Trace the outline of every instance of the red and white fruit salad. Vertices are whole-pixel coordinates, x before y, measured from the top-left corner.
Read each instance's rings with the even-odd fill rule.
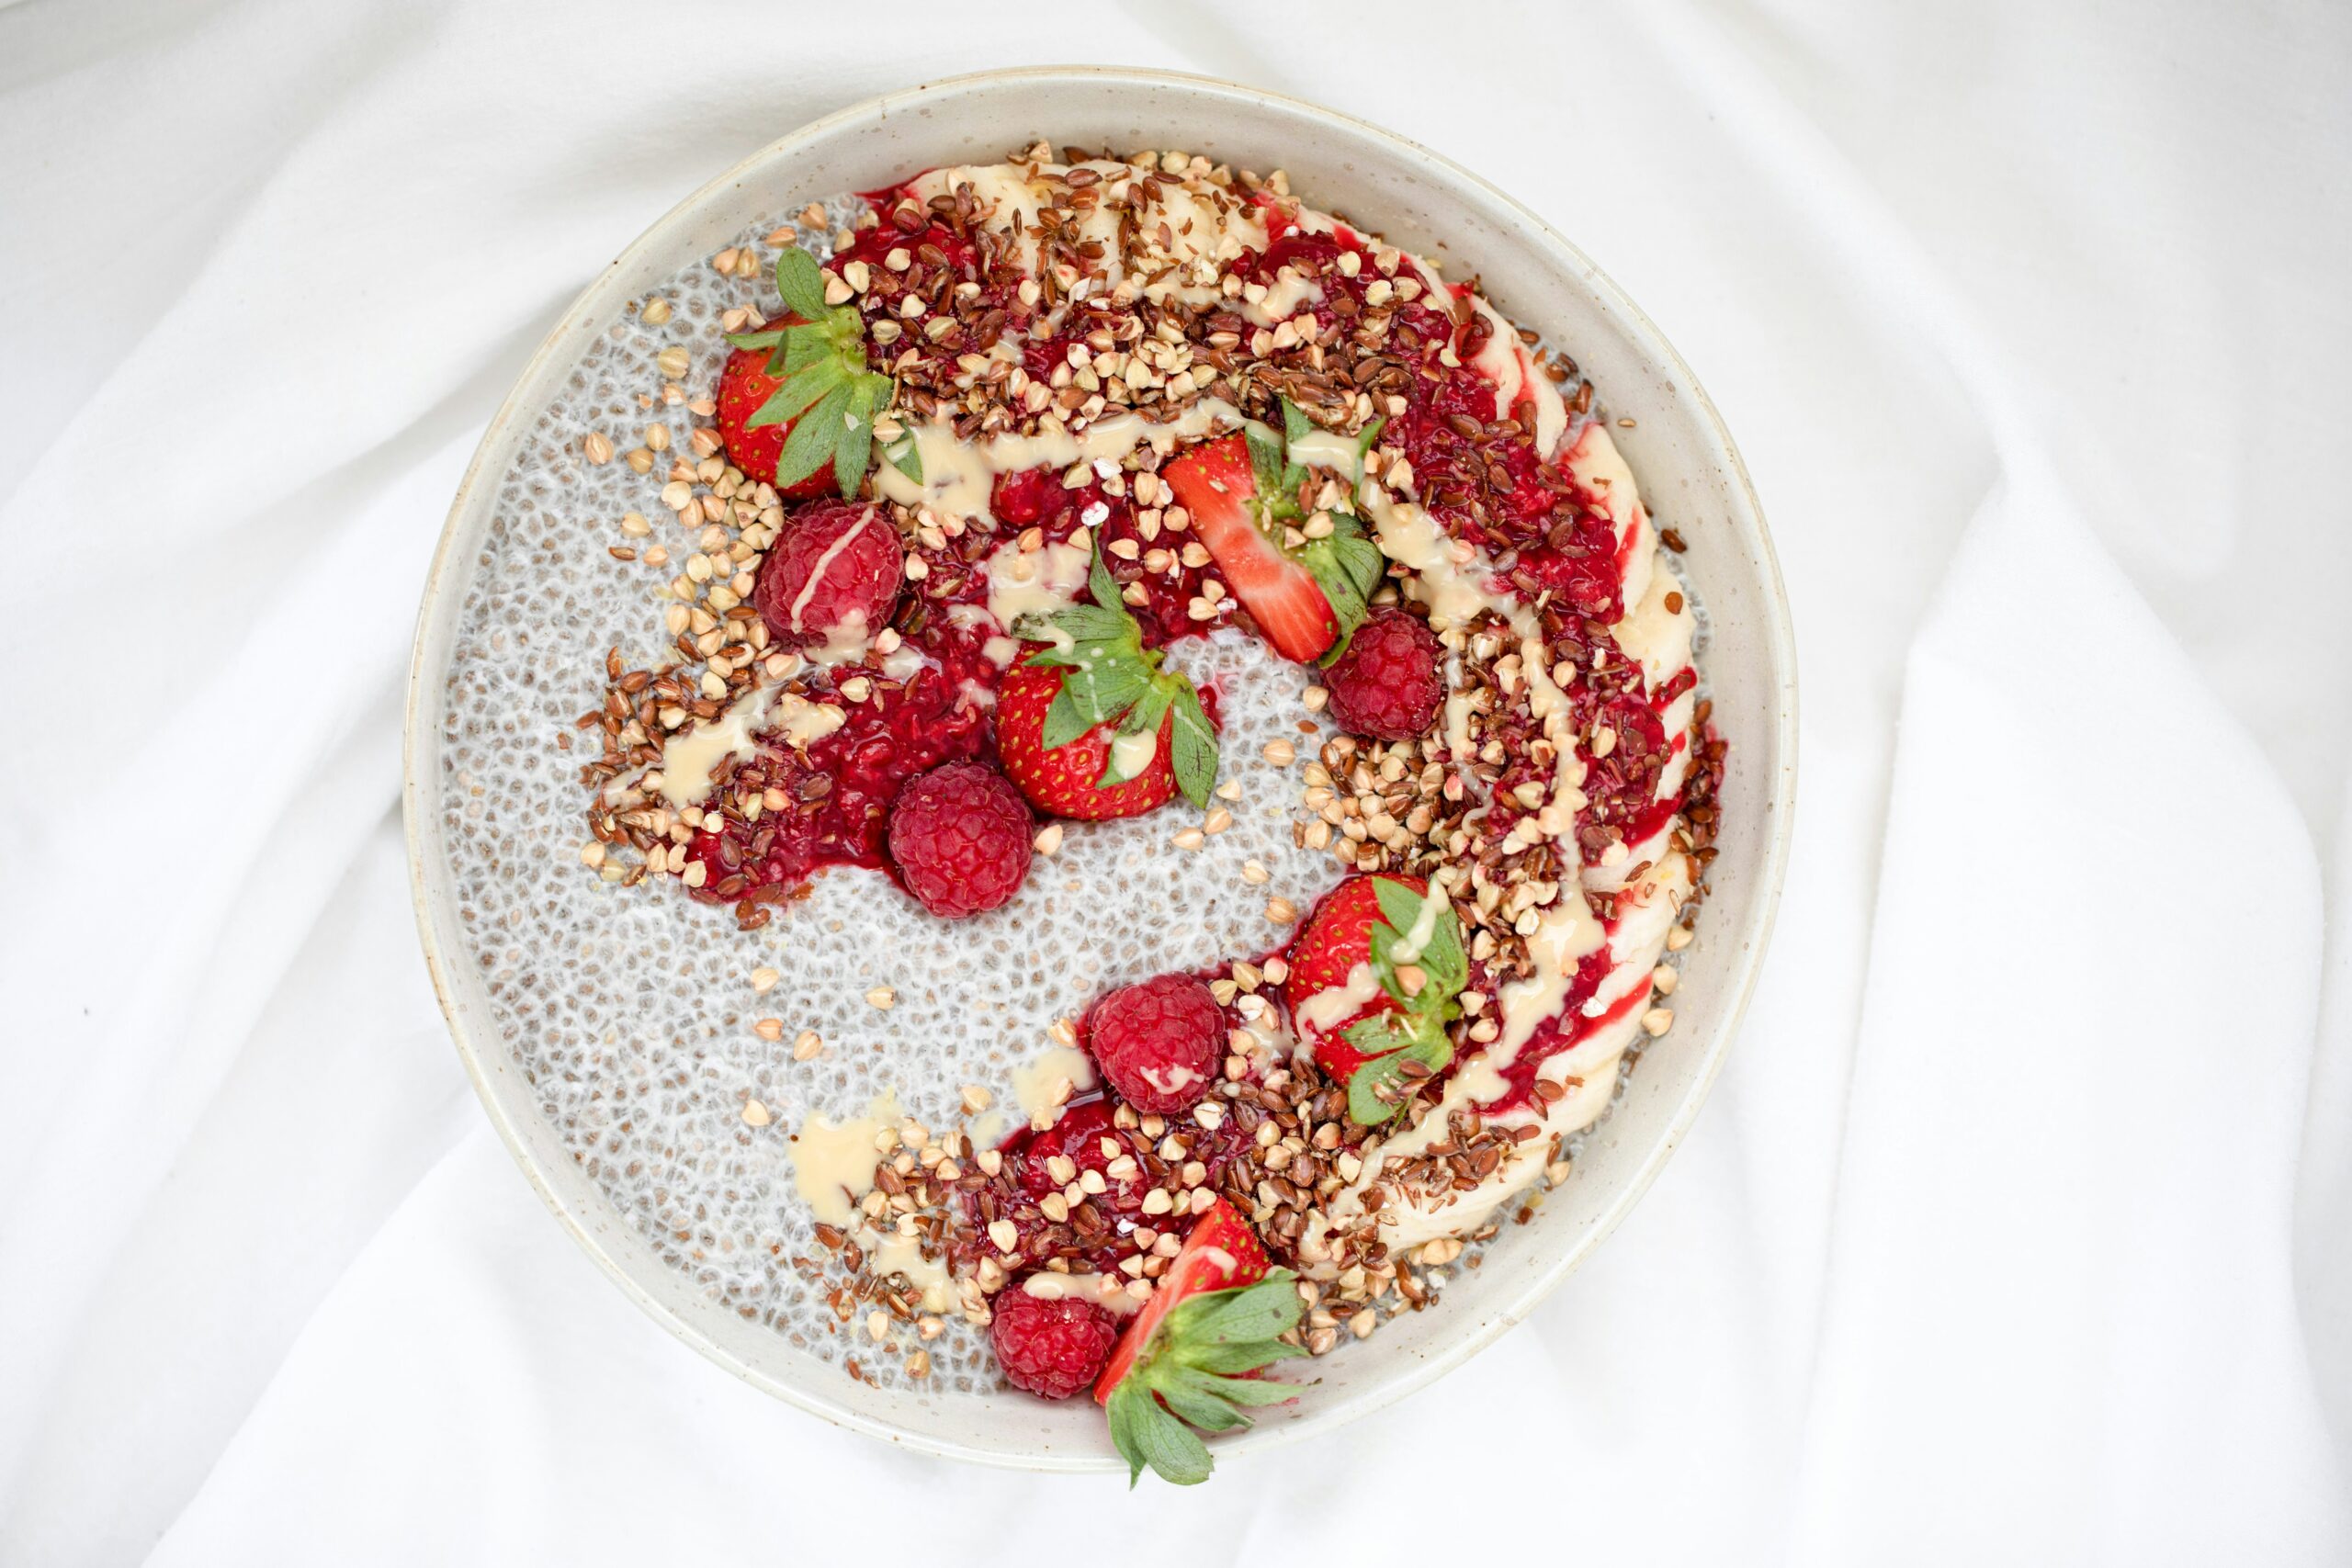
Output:
[[[1175,153],[1057,159],[1041,146],[1001,164],[933,169],[858,202],[854,221],[726,253],[722,269],[775,280],[734,317],[713,382],[673,389],[699,414],[691,454],[628,454],[691,538],[658,593],[671,661],[603,671],[584,859],[610,883],[673,886],[751,929],[788,924],[820,876],[881,874],[923,913],[995,952],[1045,898],[1133,899],[1136,886],[1067,886],[1055,857],[1080,836],[1159,813],[1159,855],[1191,855],[1234,823],[1243,774],[1272,776],[1289,841],[1326,873],[1304,898],[1263,892],[1267,941],[1205,968],[1145,969],[1069,998],[1051,1087],[1007,1130],[984,1090],[966,1089],[960,1125],[784,1128],[850,1334],[865,1315],[919,1378],[941,1334],[985,1334],[1006,1383],[1042,1399],[1096,1398],[1132,1475],[1204,1479],[1215,1436],[1295,1395],[1313,1359],[1436,1300],[1450,1269],[1568,1175],[1577,1136],[1606,1111],[1630,1055],[1671,1026],[1675,968],[1704,886],[1725,748],[1709,728],[1675,530],[1655,525],[1589,383],[1464,284],[1251,174]],[[1222,754],[1234,693],[1199,677],[1188,651],[1209,637],[1258,638],[1296,712],[1295,736]],[[823,1042],[772,1018],[761,1036],[808,1063]]]

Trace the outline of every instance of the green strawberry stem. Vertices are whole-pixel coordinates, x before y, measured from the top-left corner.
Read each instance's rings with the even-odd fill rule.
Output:
[[[1047,617],[1024,617],[1016,632],[1032,640],[1050,642],[1023,662],[1069,671],[1044,717],[1042,743],[1049,750],[1072,743],[1097,728],[1114,725],[1114,737],[1155,737],[1154,750],[1138,762],[1124,761],[1115,739],[1099,787],[1115,786],[1140,773],[1155,752],[1160,724],[1172,713],[1170,763],[1179,788],[1195,806],[1205,808],[1217,776],[1218,750],[1216,734],[1191,680],[1162,666],[1162,654],[1144,648],[1139,625],[1124,605],[1100,550],[1093,553],[1087,583],[1094,604],[1076,604]]]
[[[875,415],[888,407],[896,390],[891,378],[868,367],[863,318],[854,307],[828,305],[819,263],[806,251],[788,247],[777,256],[775,283],[788,310],[800,320],[785,327],[729,335],[727,341],[737,349],[772,349],[765,373],[782,384],[746,423],[751,426],[790,424],[773,483],[781,489],[798,483],[830,464],[842,497],[854,496],[876,448]],[[884,446],[883,456],[918,481],[922,478],[920,457],[910,434]]]
[[[1302,1309],[1294,1273],[1278,1268],[1256,1283],[1207,1292],[1188,1299],[1169,1312],[1104,1406],[1114,1448],[1129,1462],[1131,1489],[1147,1466],[1172,1484],[1195,1485],[1210,1475],[1214,1461],[1196,1428],[1213,1434],[1250,1426],[1245,1408],[1276,1404],[1294,1396],[1293,1386],[1240,1376],[1306,1353],[1279,1337],[1296,1329]]]
[[[1400,882],[1380,877],[1373,885],[1382,920],[1370,932],[1370,964],[1376,980],[1397,1007],[1359,1021],[1343,1032],[1346,1042],[1368,1058],[1349,1077],[1349,1116],[1361,1125],[1377,1125],[1402,1111],[1412,1084],[1448,1066],[1454,1054],[1449,1026],[1461,1016],[1458,998],[1469,976],[1458,921],[1449,906],[1438,915],[1418,953],[1408,947],[1406,937],[1420,919],[1425,899]]]

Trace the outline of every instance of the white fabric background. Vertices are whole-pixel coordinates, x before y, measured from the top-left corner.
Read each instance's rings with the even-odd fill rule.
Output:
[[[1339,1550],[1365,1563],[1426,1555],[1457,1508],[1498,1549],[1613,1562],[2313,1563],[2352,1559],[2352,947],[2343,919],[2352,864],[2352,13],[2340,5],[1677,0],[1538,6],[1088,5],[1074,36],[1041,39],[1037,7],[37,0],[0,9],[0,642],[17,671],[0,837],[0,1563],[830,1562],[888,1549],[973,1562],[1182,1543],[1186,1559]],[[546,1216],[475,1109],[417,958],[397,817],[399,687],[424,569],[463,461],[526,353],[592,271],[707,174],[811,117],[876,91],[966,69],[1072,57],[1206,71],[1330,103],[1460,157],[1554,219],[1651,311],[1706,378],[1755,469],[1796,602],[1804,694],[1802,821],[1776,952],[1742,1044],[1695,1134],[1628,1225],[1531,1324],[1435,1388],[1320,1445],[1234,1464],[1195,1495],[955,1468],[848,1438],[736,1383],[636,1313]]]

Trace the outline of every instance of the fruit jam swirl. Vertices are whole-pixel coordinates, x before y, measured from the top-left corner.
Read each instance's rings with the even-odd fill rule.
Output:
[[[1418,1300],[1413,1261],[1440,1262],[1540,1179],[1559,1179],[1566,1140],[1605,1111],[1628,1049],[1670,1025],[1668,951],[1685,942],[1712,846],[1723,758],[1692,660],[1696,618],[1669,561],[1681,539],[1653,525],[1589,383],[1463,283],[1250,175],[1177,156],[1053,162],[1040,150],[1007,164],[936,169],[876,194],[820,268],[786,256],[761,330],[740,339],[713,403],[727,462],[673,480],[684,506],[716,497],[706,596],[668,612],[681,664],[607,673],[604,758],[583,770],[598,843],[639,856],[621,880],[667,876],[754,927],[835,864],[892,873],[892,807],[911,782],[952,762],[1001,767],[1043,817],[1116,816],[1195,792],[1177,756],[1188,701],[1213,728],[1215,701],[1161,669],[1159,649],[1232,626],[1327,670],[1309,700],[1361,728],[1305,759],[1296,833],[1344,877],[1285,950],[1210,976],[1232,1032],[1190,1110],[1141,1114],[1113,1082],[974,1162],[881,1176],[868,1212],[922,1217],[926,1256],[949,1258],[977,1322],[990,1293],[1043,1268],[1148,1291],[1187,1218],[1218,1194],[1335,1303]],[[1063,683],[1096,675],[1098,652],[1156,697],[1123,742],[1114,717],[1041,760],[1037,712]],[[1424,999],[1422,953],[1437,929],[1459,933],[1460,972]],[[839,468],[793,468],[818,421]],[[1369,1039],[1393,1054],[1377,1094],[1359,1089]],[[973,841],[993,874],[1018,848]]]

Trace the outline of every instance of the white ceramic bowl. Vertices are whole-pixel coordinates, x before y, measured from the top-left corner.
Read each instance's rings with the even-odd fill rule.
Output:
[[[441,823],[429,794],[441,771],[437,722],[463,595],[462,568],[481,550],[498,484],[523,438],[603,324],[663,276],[729,243],[751,214],[892,183],[929,165],[990,161],[1043,135],[1054,143],[1182,149],[1261,171],[1283,167],[1306,198],[1443,263],[1450,276],[1476,272],[1500,310],[1576,356],[1614,413],[1637,422],[1617,437],[1653,509],[1690,541],[1680,564],[1712,620],[1705,668],[1729,752],[1711,897],[1683,962],[1675,1030],[1643,1056],[1615,1112],[1590,1135],[1574,1174],[1531,1224],[1498,1240],[1482,1269],[1457,1277],[1438,1309],[1388,1322],[1375,1337],[1311,1365],[1319,1381],[1219,1450],[1228,1454],[1306,1437],[1405,1395],[1474,1354],[1533,1309],[1624,1217],[1690,1124],[1729,1047],[1766,951],[1789,842],[1794,788],[1795,660],[1784,595],[1760,511],[1730,436],[1690,369],[1634,304],[1546,222],[1477,176],[1413,143],[1324,108],[1213,80],[1130,70],[1060,67],[968,75],[879,97],[825,118],[766,147],[688,197],[601,273],[537,354],[487,432],[449,515],[422,611],[408,700],[405,813],[422,942],[455,1039],[492,1118],[539,1193],[613,1279],[671,1332],[757,1386],[842,1426],[951,1457],[1046,1470],[1107,1469],[1115,1460],[1091,1403],[883,1391],[853,1381],[700,1293],[685,1276],[665,1266],[572,1160],[501,1044],[477,966],[465,962]]]

